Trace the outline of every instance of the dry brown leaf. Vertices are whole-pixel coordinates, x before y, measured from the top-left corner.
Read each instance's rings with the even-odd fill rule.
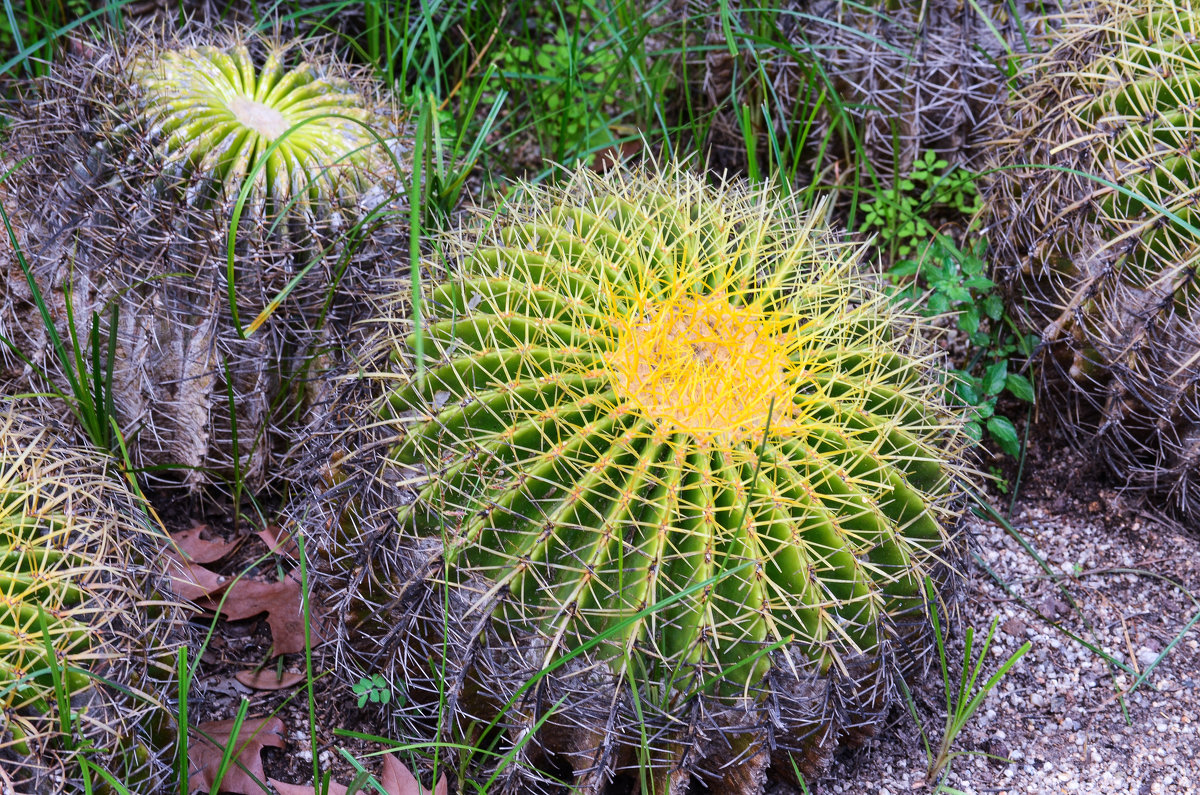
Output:
[[[275,788],[280,795],[316,795],[316,789],[311,785],[304,785],[290,784],[273,779],[269,779],[269,783]],[[331,781],[328,788],[328,795],[345,795],[348,791],[347,787],[336,782]]]
[[[270,552],[287,556],[293,558],[297,558],[299,554],[298,546],[292,536],[275,525],[267,525],[264,529],[256,533],[266,546]]]
[[[284,748],[284,725],[278,717],[264,718],[248,718],[243,722],[235,742],[233,758],[220,785],[220,792],[248,795],[263,795],[262,782],[266,781],[261,755],[262,748],[269,747]],[[230,736],[236,721],[228,720],[200,724],[198,736],[188,744],[189,766],[189,791],[210,791],[219,770],[224,750],[231,740]]]
[[[174,552],[168,550],[164,553],[171,562],[167,567],[172,589],[177,596],[190,601],[197,602],[220,592],[228,584],[228,579],[198,564],[187,561]]]
[[[422,787],[419,782],[406,766],[393,755],[385,755],[383,759],[383,768],[379,780],[380,786],[390,795],[448,795],[448,784],[445,774],[440,777],[432,792]],[[311,785],[288,784],[271,779],[270,783],[275,786],[280,795],[316,795],[316,789]],[[347,787],[330,781],[329,795],[345,795]]]
[[[294,686],[305,679],[305,675],[300,673],[284,672],[277,678],[275,670],[250,670],[239,671],[234,675],[238,682],[251,689],[271,691],[286,689]]]
[[[208,530],[208,526],[200,523],[194,523],[192,528],[174,533],[171,537],[175,544],[187,557],[193,563],[210,563],[222,559],[239,546],[239,540],[227,541],[218,537],[207,539],[202,537]]]
[[[379,783],[389,795],[448,795],[448,784],[445,774],[440,777],[434,787],[432,793],[420,785],[419,781],[403,763],[394,755],[388,754],[383,757],[383,768]]]
[[[639,140],[631,140],[611,145],[597,152],[593,158],[591,168],[595,171],[601,173],[606,172],[631,158],[643,149],[643,143]]]
[[[301,583],[292,576],[287,576],[283,580],[270,582],[244,579],[237,581],[229,587],[220,611],[228,620],[240,620],[265,612],[272,636],[275,655],[298,652],[304,650],[304,617],[302,612]],[[311,625],[311,636],[314,644],[324,639],[319,622],[314,618]],[[200,606],[216,611],[219,600],[211,598]]]

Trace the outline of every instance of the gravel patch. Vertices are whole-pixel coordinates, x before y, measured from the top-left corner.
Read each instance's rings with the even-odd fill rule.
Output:
[[[961,733],[954,748],[977,754],[956,759],[943,783],[967,793],[1126,793],[1200,793],[1200,633],[1194,627],[1155,665],[1199,608],[1184,590],[1200,594],[1200,536],[1137,510],[1084,457],[1048,440],[1033,448],[1011,523],[1059,577],[1065,595],[1014,537],[995,522],[975,518],[965,523],[972,550],[959,627],[973,626],[981,634],[998,618],[998,630],[982,680],[1026,640],[1033,647],[987,699]],[[913,720],[899,707],[875,739],[859,750],[842,755],[813,791],[823,793],[902,793],[925,789],[925,758]],[[940,675],[934,670],[916,695],[919,712],[937,742],[946,710]],[[1131,669],[1125,672],[1067,635],[1067,631],[1094,645]],[[952,676],[962,661],[961,631],[951,644]],[[1131,685],[1153,665],[1147,678],[1130,694]],[[1008,498],[993,494],[996,505],[1007,505]]]

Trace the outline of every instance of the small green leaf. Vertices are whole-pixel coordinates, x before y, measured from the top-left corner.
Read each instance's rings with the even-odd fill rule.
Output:
[[[898,278],[916,275],[919,271],[922,264],[915,260],[901,260],[888,270],[888,274],[893,277]]]
[[[1018,457],[1020,453],[1020,444],[1017,432],[1011,421],[1001,416],[994,416],[987,421],[987,428],[990,434],[1005,452],[1014,457]]]
[[[983,302],[983,308],[988,317],[994,321],[999,321],[1003,314],[1003,300],[997,295],[989,295]]]
[[[966,302],[971,301],[972,297],[970,291],[964,287],[953,286],[946,291],[949,298],[956,302]]]
[[[985,394],[992,395],[1000,393],[1006,385],[1008,373],[1007,371],[1008,361],[1005,359],[990,365],[985,372],[983,379],[983,387]]]
[[[968,405],[974,406],[978,404],[982,397],[976,384],[975,379],[959,381],[956,388],[957,395]]]
[[[960,314],[958,322],[958,327],[970,335],[974,335],[978,330],[980,322],[979,309],[977,305],[972,304],[964,311]]]
[[[1008,373],[1005,385],[1007,390],[1018,399],[1029,402],[1033,402],[1035,396],[1032,384],[1028,378],[1023,375],[1016,373]]]
[[[979,422],[975,421],[970,421],[964,424],[963,428],[966,435],[975,441],[978,442],[982,441],[983,435],[983,429]]]

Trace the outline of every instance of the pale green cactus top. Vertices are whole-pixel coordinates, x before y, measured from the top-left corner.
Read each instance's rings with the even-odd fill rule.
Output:
[[[282,52],[272,48],[259,67],[245,45],[226,50],[205,46],[164,52],[143,60],[138,71],[144,113],[165,139],[160,150],[186,174],[203,176],[235,195],[260,158],[266,157],[265,166],[255,175],[256,186],[280,208],[290,200],[319,202],[358,187],[363,171],[388,154],[371,130],[385,137],[386,126],[357,93],[341,82],[315,76],[311,62],[286,68]]]

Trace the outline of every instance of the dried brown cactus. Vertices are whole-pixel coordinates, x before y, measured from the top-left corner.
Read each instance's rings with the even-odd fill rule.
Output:
[[[69,308],[87,358],[87,333],[94,313],[98,319],[100,372],[106,370],[106,340],[116,335],[111,388],[114,413],[127,438],[134,464],[151,483],[182,483],[191,489],[236,477],[255,490],[264,486],[290,442],[289,429],[313,397],[306,383],[328,357],[340,355],[343,338],[385,248],[408,248],[402,225],[388,221],[406,172],[403,122],[373,82],[312,45],[284,44],[253,35],[217,32],[215,45],[189,33],[163,44],[140,36],[63,59],[18,105],[6,155],[12,164],[25,160],[5,185],[6,201],[25,258],[64,342],[70,340]],[[0,266],[5,282],[0,330],[21,353],[3,352],[19,384],[45,390],[37,375],[43,369],[61,390],[66,378],[20,263],[9,247]],[[231,268],[227,256],[228,232],[246,184]]]
[[[1200,301],[1196,280],[1200,261],[1200,233],[1193,208],[1200,192],[1200,166],[1195,147],[1200,121],[1194,87],[1200,75],[1200,15],[1183,0],[1102,1],[1086,5],[1062,30],[1062,42],[1025,74],[994,163],[1000,168],[986,191],[993,214],[1000,275],[1012,291],[1012,305],[1029,330],[1043,334],[1042,361],[1051,390],[1042,405],[1060,417],[1081,443],[1104,454],[1115,473],[1133,487],[1166,495],[1170,504],[1192,519],[1200,518]]]
[[[716,109],[709,141],[715,163],[742,167],[747,146],[737,113],[748,104],[762,153],[766,151],[765,122],[760,106],[765,101],[776,129],[798,138],[804,131],[812,151],[835,129],[826,154],[844,158],[855,168],[859,155],[865,162],[864,179],[906,173],[919,155],[931,150],[958,166],[973,166],[997,119],[997,109],[1005,99],[1004,69],[1010,53],[1019,53],[1040,36],[1046,24],[1044,0],[985,0],[979,4],[950,0],[915,2],[829,0],[791,0],[769,10],[745,10],[746,3],[730,2],[735,27],[748,35],[740,35],[731,28],[739,54],[730,54],[727,34],[710,4],[682,4],[685,12],[703,21],[704,48],[694,48],[689,70],[693,92],[704,96],[708,107]],[[814,117],[812,106],[824,92],[823,106]],[[831,94],[844,106],[844,112],[835,111]],[[787,45],[771,44],[782,37]]]

